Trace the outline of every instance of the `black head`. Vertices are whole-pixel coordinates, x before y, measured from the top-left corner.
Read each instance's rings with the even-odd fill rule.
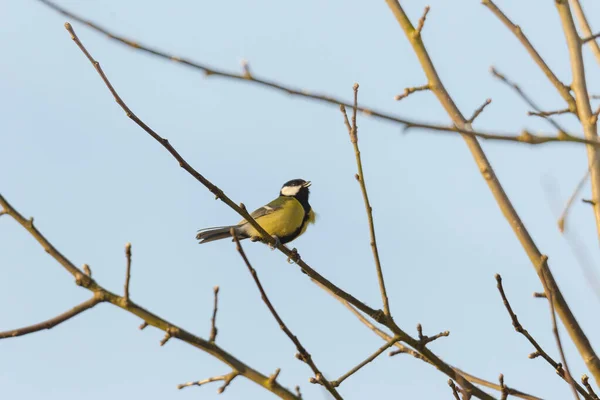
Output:
[[[301,179],[295,179],[287,182],[283,185],[280,191],[280,195],[283,196],[295,197],[303,203],[308,202],[309,192],[309,188],[312,182]]]

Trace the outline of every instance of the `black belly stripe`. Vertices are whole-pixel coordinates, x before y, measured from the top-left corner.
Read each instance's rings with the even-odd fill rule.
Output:
[[[308,206],[308,211],[305,207],[305,214],[301,224],[299,228],[295,230],[292,234],[284,236],[279,238],[281,243],[285,244],[292,241],[299,236],[302,230],[306,225],[308,222],[309,215],[311,209],[309,204]]]

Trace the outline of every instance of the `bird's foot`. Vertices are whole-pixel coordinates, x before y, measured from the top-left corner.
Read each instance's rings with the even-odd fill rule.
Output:
[[[291,251],[292,254],[288,257],[287,262],[290,264],[297,263],[301,258],[296,248],[293,248]]]
[[[273,244],[269,243],[269,247],[273,250],[281,245],[281,241],[280,240],[276,235],[272,235],[272,237],[275,241],[275,243]]]

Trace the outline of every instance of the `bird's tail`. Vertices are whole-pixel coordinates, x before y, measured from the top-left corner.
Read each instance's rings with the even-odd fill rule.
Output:
[[[200,230],[196,236],[196,239],[200,241],[199,243],[205,243],[213,241],[231,237],[232,236],[230,232],[232,228],[236,229],[236,234],[237,232],[241,239],[245,238],[245,235],[241,232],[239,232],[238,226],[234,225],[235,226],[229,226],[208,228]]]

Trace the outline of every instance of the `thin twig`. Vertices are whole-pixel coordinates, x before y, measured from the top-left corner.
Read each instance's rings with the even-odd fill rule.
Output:
[[[505,384],[504,380],[504,376],[505,375],[501,374],[499,376],[499,382],[502,389],[501,392],[501,400],[505,400],[507,399],[509,394],[508,391],[507,387]]]
[[[428,14],[430,10],[430,6],[426,6],[423,13],[421,18],[418,21],[417,27],[413,33],[414,38],[415,37],[419,37],[423,28]]]
[[[551,314],[552,328],[553,334],[555,337],[557,345],[561,359],[563,368],[567,382],[570,384],[575,399],[580,400],[579,397],[575,381],[570,371],[566,358],[558,329],[555,309],[554,306],[553,295],[554,295],[552,290],[547,283],[543,280],[544,289],[547,296]],[[547,263],[547,256],[543,256],[540,262],[543,263]]]
[[[492,166],[476,138],[469,136],[463,137],[477,165],[478,169],[488,185],[499,207],[525,251],[540,280],[545,278],[548,284],[554,291],[555,307],[565,327],[580,353],[586,356],[586,364],[594,374],[600,376],[600,363],[590,343],[559,289],[552,275],[545,270],[547,266],[539,264],[541,253],[506,193],[495,173]],[[414,28],[410,20],[398,0],[385,0],[393,14],[410,42],[436,97],[456,126],[466,128],[466,120],[442,82],[422,40],[416,40],[412,35]],[[457,382],[462,386],[462,382]]]
[[[576,186],[572,194],[568,200],[559,219],[557,223],[561,233],[564,233],[566,220],[567,217],[572,205],[577,197],[578,197],[590,175],[590,168],[588,167],[585,173],[580,180]]]
[[[231,233],[236,245],[236,248],[248,269],[261,295],[263,301],[277,322],[279,326],[294,344],[298,352],[299,358],[307,364],[314,373],[316,381],[322,384],[335,399],[343,399],[337,391],[325,377],[318,368],[312,359],[312,357],[303,346],[299,340],[289,329],[277,312],[268,297],[259,279],[256,271],[250,263],[245,253],[237,236],[235,229],[231,228]]]
[[[599,65],[600,65],[600,47],[596,41],[596,39],[600,37],[600,33],[592,34],[592,30],[588,22],[582,7],[580,0],[569,0],[574,10],[575,15],[579,23],[581,30],[585,36],[585,37],[581,39],[582,44],[588,43]]]
[[[241,374],[234,370],[228,374],[219,376],[211,377],[203,380],[184,383],[177,386],[178,389],[181,389],[192,386],[201,386],[208,383],[222,381],[223,385],[218,388],[217,393],[222,394],[225,390],[233,380],[235,378]]]
[[[370,329],[383,340],[388,341],[392,339],[392,337],[374,325],[349,303],[337,298],[340,302],[358,318],[358,320]],[[502,390],[499,385],[467,373],[455,367],[450,366],[470,382],[475,383],[498,391]],[[399,354],[408,354],[415,358],[428,363],[432,364],[416,350],[409,348],[398,342],[394,345],[398,350],[393,351],[388,355],[393,356]],[[510,395],[528,400],[542,400],[540,397],[533,396],[513,388],[508,388]]]
[[[586,388],[588,392],[593,398],[595,400],[600,400],[595,392],[589,382],[589,378],[588,376],[584,374],[581,378],[582,383]]]
[[[267,79],[258,79],[253,76],[248,77],[245,73],[239,74],[225,71],[203,65],[190,60],[143,45],[136,41],[119,36],[96,24],[72,13],[48,0],[37,0],[54,10],[87,26],[111,39],[138,51],[144,52],[169,61],[178,63],[202,72],[207,76],[214,76],[248,82],[292,95],[308,98],[320,102],[351,107],[349,103],[328,95],[322,95],[284,85]],[[536,135],[526,130],[517,135],[512,134],[476,131],[459,128],[455,126],[433,125],[401,118],[391,114],[365,107],[358,107],[359,111],[365,115],[403,125],[411,128],[424,129],[436,132],[456,133],[488,140],[494,140],[525,143],[535,145],[548,143],[569,142],[586,144],[600,147],[600,141],[584,139],[568,134],[551,135],[547,134]]]
[[[549,67],[525,35],[520,26],[514,24],[496,5],[492,0],[482,0],[482,4],[486,6],[517,38],[525,48],[531,57],[548,79],[554,86],[569,106],[569,110],[574,113],[576,112],[576,105],[575,100],[571,94],[567,85],[563,84]]]
[[[214,295],[214,303],[212,316],[211,321],[211,327],[209,339],[209,342],[213,343],[215,342],[218,331],[217,327],[216,326],[216,319],[218,307],[218,300],[219,286],[215,286],[213,289]]]
[[[456,386],[453,380],[449,379],[448,382],[448,384],[452,390],[453,394],[455,400],[460,400],[459,394],[459,390]]]
[[[425,335],[423,335],[422,327],[421,323],[417,324],[417,329],[419,341],[419,346],[422,347],[426,346],[427,344],[436,340],[442,337],[446,337],[450,335],[450,332],[446,330],[435,335],[430,337]]]
[[[358,143],[358,129],[356,120],[357,114],[358,83],[353,86],[354,92],[354,103],[352,117],[352,125],[349,124],[347,114],[344,106],[339,106],[344,116],[344,122],[347,128],[354,150],[358,173],[354,176],[359,183],[361,189],[363,200],[367,215],[370,238],[370,245],[372,250],[383,306],[384,313],[390,317],[390,308],[381,265],[375,231],[373,215],[368,195],[362,163],[361,155]]]
[[[366,365],[371,362],[387,349],[392,346],[401,339],[398,337],[394,337],[376,351],[373,354],[336,380],[331,382],[334,387],[338,387],[343,381],[358,371]]]
[[[92,308],[105,300],[101,294],[95,294],[92,298],[53,318],[33,325],[4,332],[0,332],[0,339],[16,337],[44,330],[50,329],[70,319],[87,310]]]
[[[409,87],[405,88],[403,94],[396,95],[393,100],[399,101],[407,97],[416,92],[429,90],[430,88],[428,84],[425,84],[425,85],[413,87]]]
[[[66,22],[65,26],[71,35],[73,40],[92,64],[120,107],[125,111],[126,115],[158,142],[177,160],[180,166],[214,194],[218,198],[239,214],[261,234],[264,241],[269,244],[276,245],[275,239],[264,230],[248,212],[245,207],[240,206],[229,198],[223,191],[207,179],[191,166],[174,148],[167,139],[163,138],[136,116],[120,97],[104,73],[98,62],[93,58],[79,39],[70,24]],[[339,296],[350,302],[358,308],[379,322],[383,321],[384,313],[380,310],[376,310],[368,306],[363,302],[336,286],[321,275],[304,262],[297,254],[283,245],[279,244],[277,248],[287,256],[295,261],[297,265],[311,277],[337,296]]]
[[[131,259],[132,255],[131,250],[131,243],[127,242],[125,246],[125,252],[127,261],[126,270],[126,277],[124,287],[124,300],[127,304],[129,301],[129,290],[131,271]]]
[[[299,400],[299,397],[276,382],[272,387],[266,387],[268,377],[255,370],[220,347],[176,326],[164,319],[154,314],[131,301],[126,305],[123,298],[105,289],[86,275],[52,245],[39,231],[33,224],[31,219],[27,220],[0,195],[0,204],[5,212],[24,228],[47,252],[75,278],[76,284],[94,292],[94,298],[98,297],[104,301],[114,305],[142,319],[146,323],[166,332],[180,340],[202,350],[225,363],[233,369],[238,371],[247,378],[283,399],[294,400]]]
[[[511,319],[513,326],[517,332],[526,337],[529,342],[533,345],[536,350],[537,351],[528,357],[531,358],[535,358],[540,356],[552,366],[560,377],[568,383],[570,383],[565,374],[563,365],[557,362],[551,357],[547,353],[521,324],[518,319],[511,306],[504,291],[502,283],[502,279],[500,275],[496,274],[497,287],[502,299],[504,305]],[[573,382],[576,390],[585,398],[589,400],[593,400],[585,391],[584,389],[575,382]],[[549,303],[553,303],[552,302],[549,298]]]
[[[572,112],[567,108],[563,109],[550,111],[528,111],[527,115],[532,116],[537,116],[543,118],[554,115],[560,115]]]
[[[489,71],[493,74],[492,75],[508,86],[512,88],[529,106],[535,110],[539,116],[543,118],[547,121],[556,129],[560,132],[566,131],[552,118],[551,119],[551,114],[545,113],[541,110],[533,100],[514,82],[510,80],[504,75],[499,72],[492,66]]]
[[[476,109],[471,117],[466,121],[468,124],[472,124],[475,120],[484,110],[490,103],[491,105],[492,99],[490,98],[488,98],[481,106]]]

